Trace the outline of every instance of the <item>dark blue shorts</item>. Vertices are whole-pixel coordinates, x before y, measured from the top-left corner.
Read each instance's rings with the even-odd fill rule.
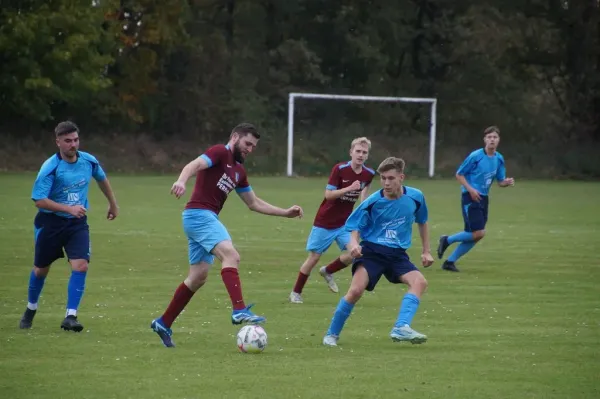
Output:
[[[369,282],[366,289],[372,292],[383,274],[389,282],[396,284],[401,283],[400,278],[405,274],[418,269],[410,260],[408,255],[404,249],[394,248],[363,241],[361,244],[362,250],[362,256],[354,260],[352,271],[353,275],[360,264],[367,270],[369,278]]]
[[[480,202],[474,202],[468,193],[462,193],[461,205],[464,222],[464,231],[471,232],[482,230],[484,230],[488,219],[488,205],[489,201],[488,196],[481,196]]]
[[[79,218],[65,218],[49,213],[39,212],[36,216],[34,221],[35,237],[35,254],[34,265],[40,268],[44,268],[49,266],[55,261],[60,258],[64,258],[63,247],[69,260],[76,259],[86,259],[89,263],[90,257],[90,248],[89,227],[87,223],[87,217]]]

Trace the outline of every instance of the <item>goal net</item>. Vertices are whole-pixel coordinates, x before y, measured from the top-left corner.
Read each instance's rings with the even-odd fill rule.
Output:
[[[428,142],[429,146],[428,155],[428,176],[433,178],[435,170],[435,153],[436,131],[436,116],[437,98],[399,97],[371,96],[349,95],[326,94],[310,93],[289,93],[288,112],[288,135],[287,158],[287,168],[286,173],[288,177],[294,176],[294,156],[295,122],[295,109],[298,99],[311,100],[325,100],[359,102],[402,103],[415,103],[423,105],[428,108],[428,120],[427,122],[429,138]],[[426,128],[419,127],[424,135]],[[368,133],[364,135],[370,136]]]

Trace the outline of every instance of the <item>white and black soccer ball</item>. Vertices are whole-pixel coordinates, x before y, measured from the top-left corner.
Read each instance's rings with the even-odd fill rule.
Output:
[[[267,334],[263,327],[256,325],[246,325],[240,329],[237,335],[237,345],[239,350],[244,353],[260,353],[266,348],[267,344]]]

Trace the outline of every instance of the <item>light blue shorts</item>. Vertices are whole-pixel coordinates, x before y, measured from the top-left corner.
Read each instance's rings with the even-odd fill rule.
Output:
[[[313,226],[308,238],[307,243],[306,250],[314,253],[322,254],[327,251],[330,246],[331,246],[335,240],[340,250],[341,251],[345,250],[350,240],[350,232],[345,230],[344,226],[336,229],[326,229],[319,227]]]
[[[183,228],[188,240],[188,253],[190,265],[205,262],[211,264],[214,262],[214,256],[210,253],[218,243],[232,239],[224,225],[219,221],[218,217],[214,212],[203,209],[187,209],[182,212]]]

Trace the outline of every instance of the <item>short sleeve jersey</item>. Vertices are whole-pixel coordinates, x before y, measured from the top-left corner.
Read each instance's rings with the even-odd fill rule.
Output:
[[[506,177],[506,170],[503,156],[498,152],[491,156],[487,155],[484,149],[480,149],[472,152],[463,162],[457,170],[457,174],[464,176],[469,184],[482,195],[488,195],[492,184],[494,180],[503,181]],[[462,193],[467,191],[462,185]]]
[[[62,159],[60,153],[57,153],[45,161],[42,165],[33,186],[31,198],[35,201],[46,199],[62,204],[72,206],[77,204],[89,209],[88,196],[89,185],[92,178],[99,182],[106,179],[105,173],[96,158],[92,155],[86,152],[78,151],[76,161],[71,163]],[[60,212],[55,212],[45,209],[40,209],[40,212],[52,213],[65,218],[73,218],[71,214]]]
[[[328,190],[335,190],[344,188],[350,186],[357,180],[361,182],[361,186],[360,190],[351,191],[334,200],[323,200],[317,212],[314,222],[314,226],[329,229],[335,229],[344,226],[347,218],[351,214],[355,204],[358,200],[361,192],[364,188],[370,185],[375,175],[375,171],[363,165],[361,172],[359,173],[354,172],[350,162],[336,164],[332,170],[326,188]]]
[[[200,157],[204,159],[208,164],[208,168],[197,173],[196,179],[192,195],[185,208],[188,209],[204,209],[212,211],[217,214],[219,214],[230,192],[234,190],[239,193],[250,191],[251,187],[248,182],[246,172],[242,164],[235,161],[233,154],[228,145],[219,144],[209,148]]]
[[[383,190],[379,190],[367,198],[348,218],[345,228],[349,231],[358,231],[361,237],[365,241],[393,248],[407,249],[411,246],[412,238],[413,223],[424,224],[428,219],[428,210],[423,193],[414,187],[402,186],[403,195],[395,199],[389,199],[384,196]]]

